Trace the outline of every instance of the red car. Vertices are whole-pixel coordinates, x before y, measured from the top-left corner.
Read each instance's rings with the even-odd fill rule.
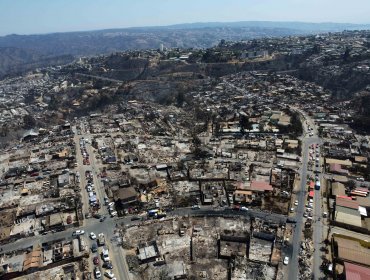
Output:
[[[99,263],[99,257],[95,256],[93,259],[93,261],[94,265],[98,265]]]
[[[67,224],[71,224],[72,222],[72,217],[69,215],[67,218]]]

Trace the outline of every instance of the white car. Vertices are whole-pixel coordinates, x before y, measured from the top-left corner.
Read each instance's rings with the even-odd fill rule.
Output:
[[[90,238],[93,240],[95,240],[97,237],[95,233],[93,232],[90,233]]]
[[[289,261],[289,257],[287,256],[286,256],[283,261],[284,266],[285,265],[288,265]]]
[[[104,262],[110,261],[109,254],[109,252],[107,248],[104,248],[102,251],[101,255]]]
[[[240,206],[240,210],[242,211],[246,211],[250,210],[246,207],[242,206],[241,208]]]
[[[114,275],[112,271],[110,270],[108,270],[103,274],[110,279],[113,279],[114,277]]]
[[[110,207],[112,207],[116,204],[113,202],[112,202],[108,203],[109,208]]]
[[[295,200],[294,205],[297,206],[298,206],[298,200]]]
[[[84,230],[77,230],[72,233],[73,236],[77,236],[85,234]]]
[[[113,217],[117,216],[118,212],[117,214],[117,211],[113,211],[109,214]]]
[[[94,273],[96,278],[101,278],[101,273],[98,267],[95,267]]]

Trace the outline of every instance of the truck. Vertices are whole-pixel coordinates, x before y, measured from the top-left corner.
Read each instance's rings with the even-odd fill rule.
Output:
[[[157,219],[159,219],[165,217],[166,217],[166,212],[162,210],[158,209],[153,209],[148,211],[148,215],[149,217],[153,217]]]
[[[159,211],[159,209],[153,209],[148,211],[148,216],[151,217],[155,217],[156,215]]]
[[[166,212],[164,211],[158,211],[155,215],[154,217],[157,219],[160,219],[166,217]]]
[[[103,233],[99,233],[98,236],[98,245],[100,246],[104,246],[105,244],[105,237]]]

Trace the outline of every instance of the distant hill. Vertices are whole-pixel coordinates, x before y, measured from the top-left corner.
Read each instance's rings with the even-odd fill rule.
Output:
[[[206,48],[215,45],[222,39],[229,41],[235,41],[265,37],[273,37],[309,34],[359,29],[369,29],[370,25],[343,24],[337,23],[313,23],[291,22],[264,22],[251,21],[247,22],[236,22],[224,23],[220,22],[200,23],[180,24],[168,26],[115,29],[79,32],[58,33],[35,35],[11,35],[0,37],[0,78],[5,76],[22,72],[37,67],[45,66],[69,61],[72,57],[103,54],[131,49],[147,49],[158,48],[161,43],[166,47],[199,48]]]
[[[45,55],[39,52],[35,51],[31,49],[12,47],[0,47],[0,78],[13,74],[20,73],[27,71],[32,70],[39,67],[43,67],[52,65],[56,65],[65,64],[73,61],[74,57],[70,55]]]
[[[314,33],[321,32],[337,32],[345,30],[361,30],[370,28],[370,24],[362,24],[340,23],[334,23],[328,22],[320,23],[298,22],[285,22],[263,21],[241,21],[239,22],[220,22],[198,23],[190,23],[180,24],[168,26],[168,28],[193,28],[216,27],[247,27],[270,28],[280,28],[296,30],[310,32]]]

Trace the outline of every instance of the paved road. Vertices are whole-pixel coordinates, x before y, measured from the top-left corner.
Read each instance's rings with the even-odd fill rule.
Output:
[[[97,79],[105,81],[113,82],[118,83],[122,83],[125,82],[120,80],[108,78],[99,76],[86,74],[80,73],[76,73],[76,75],[82,76],[84,77]]]
[[[307,192],[307,172],[309,156],[309,148],[312,144],[319,143],[320,139],[316,136],[317,134],[317,130],[314,125],[313,121],[301,110],[297,108],[291,108],[301,114],[304,131],[304,135],[302,141],[302,165],[300,170],[300,174],[301,182],[300,189],[297,193],[298,206],[296,208],[296,215],[295,217],[297,221],[295,228],[294,226],[293,234],[292,243],[288,254],[290,254],[290,261],[288,266],[289,270],[288,277],[289,280],[295,280],[299,279],[299,267],[298,262],[300,245],[302,238],[302,233],[304,221],[304,217],[303,217]],[[313,136],[309,136],[308,126],[313,127]],[[317,198],[320,195],[316,195]]]
[[[85,220],[85,225],[81,227],[68,229],[62,232],[50,233],[46,235],[40,235],[19,239],[12,243],[0,246],[3,251],[11,251],[26,248],[36,243],[44,243],[59,240],[73,240],[72,234],[74,230],[81,229],[85,230],[86,234],[93,232],[98,233],[103,232],[108,237],[107,240],[110,240],[114,235],[114,231],[116,227],[116,224],[132,225],[141,223],[138,221],[130,221],[133,215],[129,215],[124,217],[107,218],[104,222],[101,222],[97,219],[93,218]],[[282,215],[258,211],[259,210],[236,211],[229,209],[213,209],[204,207],[198,210],[194,210],[190,208],[180,208],[168,213],[168,217],[183,216],[238,216],[243,216],[247,218],[256,217],[269,220],[274,223],[285,223],[286,219],[286,216]]]
[[[86,146],[86,150],[89,155],[90,162],[90,166],[83,166],[81,153],[77,154],[78,161],[81,168],[81,172],[84,173],[80,175],[84,178],[86,170],[92,171],[93,177],[93,181],[97,197],[99,200],[101,205],[101,209],[99,211],[100,214],[108,217],[109,222],[98,222],[94,219],[86,220],[87,223],[92,221],[94,225],[97,224],[95,229],[93,231],[96,235],[102,232],[105,236],[108,249],[109,247],[110,257],[113,267],[113,272],[116,276],[120,276],[122,279],[129,280],[130,278],[129,271],[123,250],[114,240],[117,235],[116,235],[114,219],[109,217],[109,213],[107,208],[104,204],[105,191],[101,179],[98,175],[100,172],[100,167],[95,157],[94,150],[91,145],[87,143]],[[79,146],[79,140],[83,137],[89,140],[90,144],[93,136],[85,132],[77,138],[75,137],[76,146]],[[89,204],[88,198],[85,194],[84,206]],[[82,192],[86,193],[85,187],[86,183],[82,187]],[[101,271],[105,271],[102,268],[101,266]],[[86,131],[86,129],[82,129],[82,131]],[[77,151],[79,150],[77,147]],[[85,181],[83,180],[81,183]]]
[[[289,265],[289,274],[288,279],[293,280],[299,279],[298,274],[299,270],[298,263],[300,244],[302,236],[303,222],[303,217],[306,198],[307,192],[307,174],[308,156],[308,152],[309,146],[318,140],[314,138],[306,138],[303,140],[302,157],[302,167],[300,171],[300,175],[301,181],[300,189],[297,193],[298,207],[297,205],[296,218],[297,222],[293,232],[292,247]]]
[[[46,235],[39,235],[26,238],[19,239],[12,243],[3,245],[0,247],[5,251],[10,251],[28,247],[34,244],[39,243],[39,244],[49,242],[55,240],[59,240],[64,239],[69,240],[73,239],[72,232],[78,229],[83,229],[86,233],[93,232],[102,232],[109,233],[109,228],[114,228],[117,220],[111,219],[107,219],[105,222],[101,223],[96,219],[88,219],[85,225],[79,228],[74,228],[68,229],[62,232],[50,233]]]

